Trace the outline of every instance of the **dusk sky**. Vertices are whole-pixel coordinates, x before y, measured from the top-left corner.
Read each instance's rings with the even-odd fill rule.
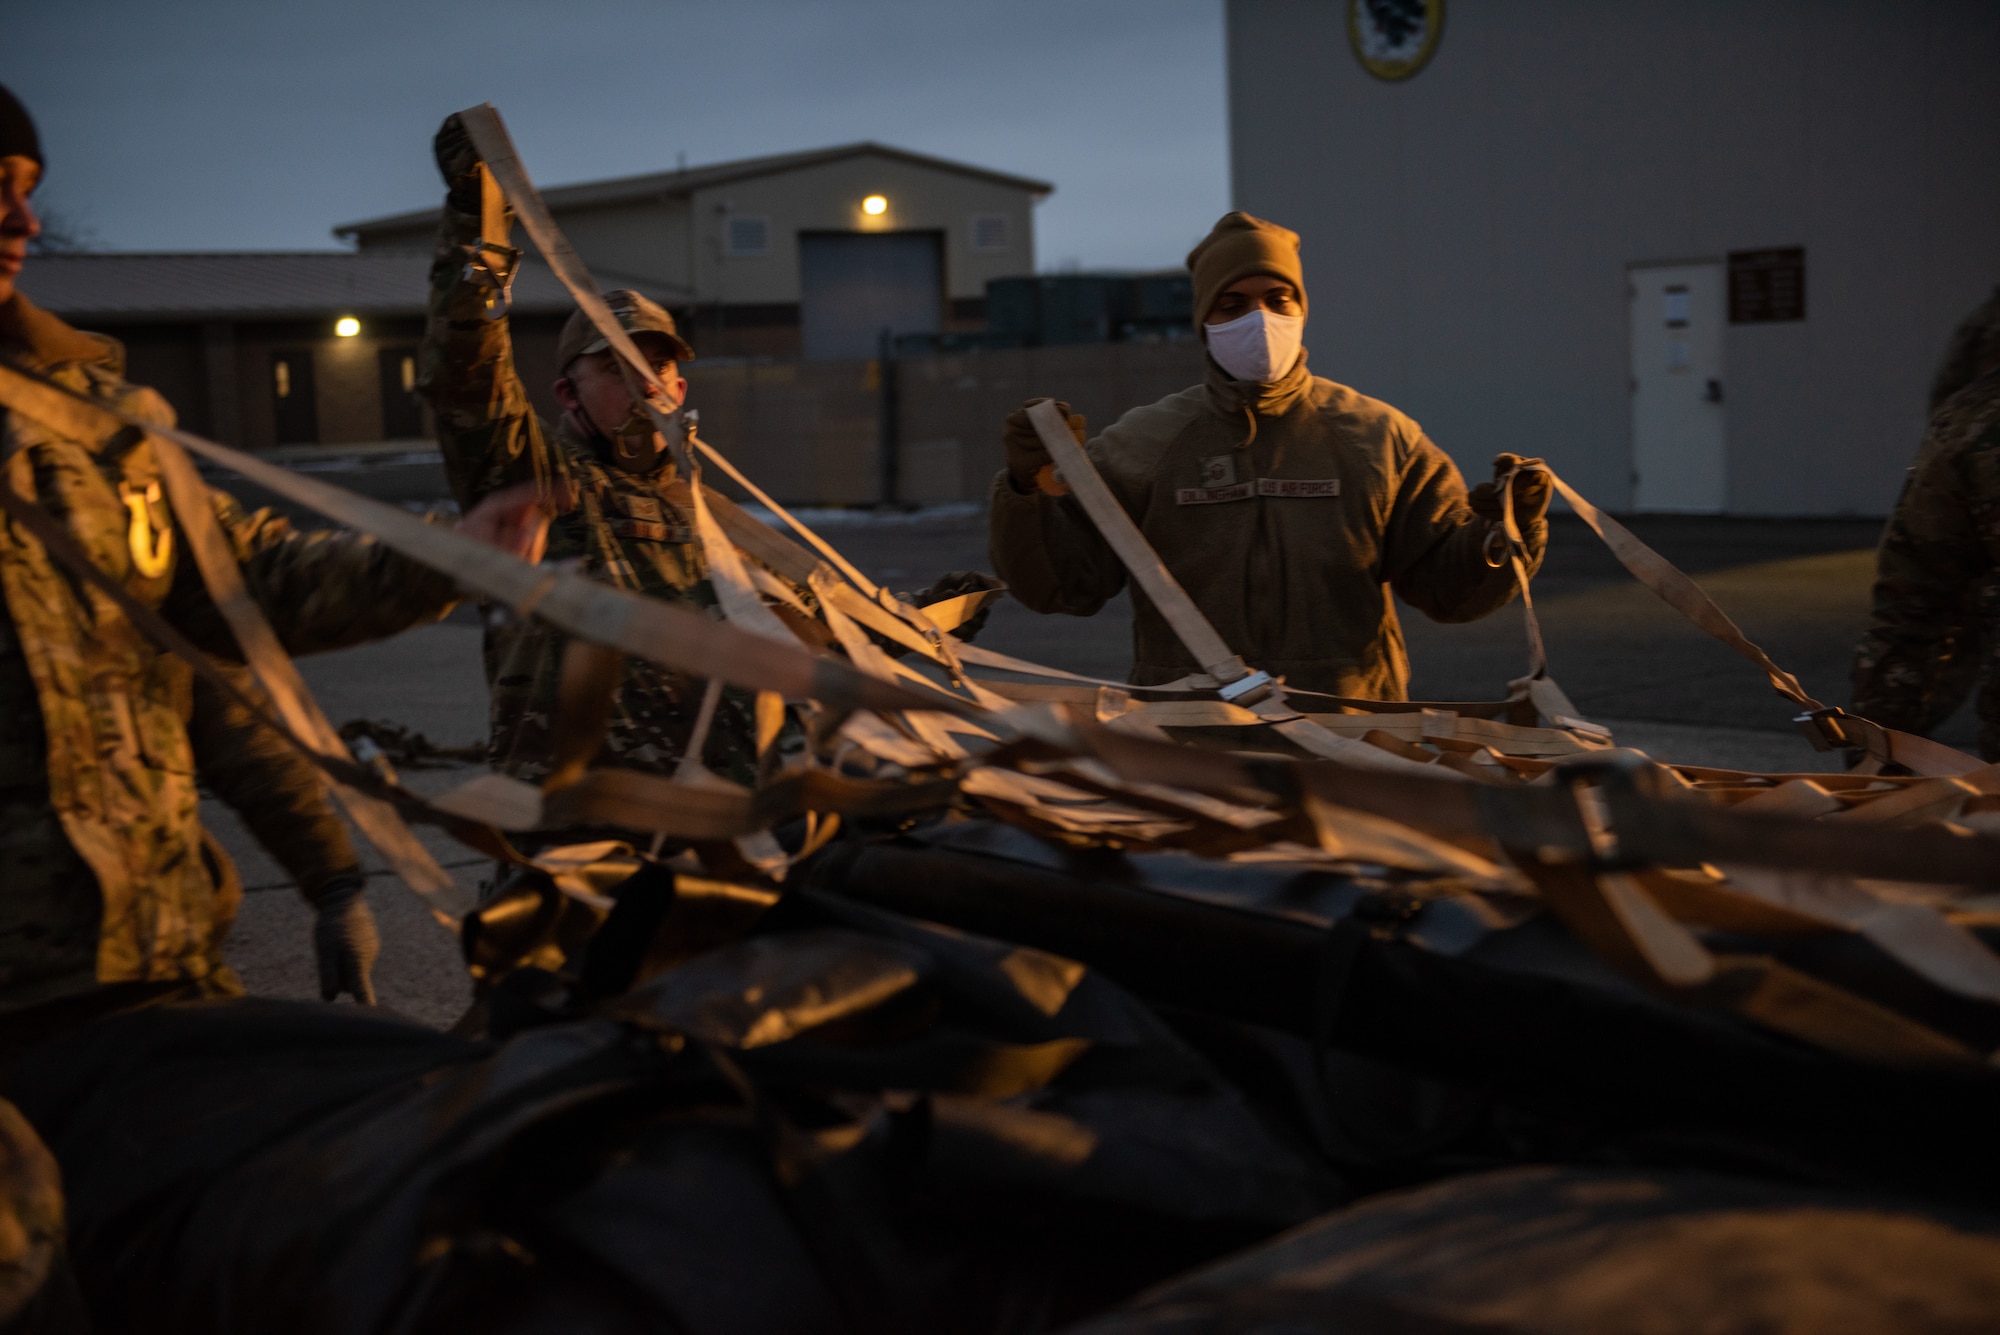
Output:
[[[332,248],[332,225],[433,203],[440,190],[428,145],[444,114],[485,100],[499,106],[537,183],[553,185],[709,162],[869,139],[1052,181],[1058,189],[1037,211],[1039,267],[1172,267],[1229,204],[1222,0],[568,0],[358,0],[309,5],[257,0],[101,0],[10,7],[0,74],[37,116],[51,168],[40,201],[100,250]]]

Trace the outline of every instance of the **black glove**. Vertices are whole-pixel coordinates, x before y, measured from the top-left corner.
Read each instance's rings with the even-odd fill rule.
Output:
[[[434,139],[434,157],[448,189],[448,206],[457,212],[478,215],[481,210],[481,194],[478,170],[481,160],[459,117],[455,113],[445,119]]]
[[[1035,492],[1040,470],[1053,462],[1028,414],[1028,409],[1049,399],[1030,399],[1019,409],[1008,415],[1003,424],[1003,442],[1009,474],[1017,490],[1023,493]],[[1086,439],[1086,422],[1081,415],[1073,414],[1068,403],[1056,401],[1054,407],[1067,421],[1080,446]]]
[[[904,601],[920,608],[955,597],[998,587],[998,583],[989,576],[977,571],[950,571],[941,576],[925,589],[913,595],[900,595]],[[967,621],[948,632],[961,641],[970,643],[983,628],[990,616],[995,600],[988,599]]]
[[[894,596],[902,602],[919,608],[960,595],[1004,586],[990,576],[975,571],[951,571],[940,577],[919,593],[898,592]],[[970,619],[947,632],[963,642],[970,642],[981,630],[990,616],[993,600],[988,600]],[[900,659],[912,652],[909,646],[878,631],[864,628],[864,632],[874,644],[892,658]]]
[[[1516,524],[1523,529],[1544,517],[1550,503],[1553,489],[1549,474],[1540,468],[1516,474],[1511,487]],[[1519,464],[1541,464],[1541,459],[1530,459],[1510,453],[1495,455],[1494,468],[1495,481],[1481,483],[1469,493],[1468,504],[1475,514],[1498,523],[1503,517],[1502,499],[1497,480]]]
[[[322,1000],[333,1001],[344,991],[366,1006],[376,1004],[371,970],[381,950],[377,927],[363,893],[364,881],[358,876],[336,879],[323,887],[313,901],[316,917],[313,936]]]

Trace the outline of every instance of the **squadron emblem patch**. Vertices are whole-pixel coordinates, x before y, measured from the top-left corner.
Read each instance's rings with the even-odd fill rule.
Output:
[[[1444,0],[1348,0],[1348,30],[1352,49],[1363,67],[1372,75],[1385,81],[1401,81],[1414,76],[1430,61],[1440,40],[1444,21]]]

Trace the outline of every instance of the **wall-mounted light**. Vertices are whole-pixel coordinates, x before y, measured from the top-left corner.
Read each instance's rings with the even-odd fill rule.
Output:
[[[880,194],[867,196],[862,203],[863,212],[872,216],[878,216],[884,214],[888,207],[888,200]]]
[[[355,337],[360,332],[361,326],[357,318],[350,316],[343,316],[338,319],[334,328],[336,335],[343,338]]]

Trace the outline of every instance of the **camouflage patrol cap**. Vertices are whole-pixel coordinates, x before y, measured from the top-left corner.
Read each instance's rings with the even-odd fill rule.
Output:
[[[689,360],[695,355],[691,347],[679,336],[673,316],[662,307],[635,291],[620,288],[604,293],[606,303],[619,325],[630,334],[656,334],[666,339],[676,361]],[[557,363],[563,375],[578,357],[606,350],[608,343],[581,309],[569,317],[560,334],[557,345]]]

